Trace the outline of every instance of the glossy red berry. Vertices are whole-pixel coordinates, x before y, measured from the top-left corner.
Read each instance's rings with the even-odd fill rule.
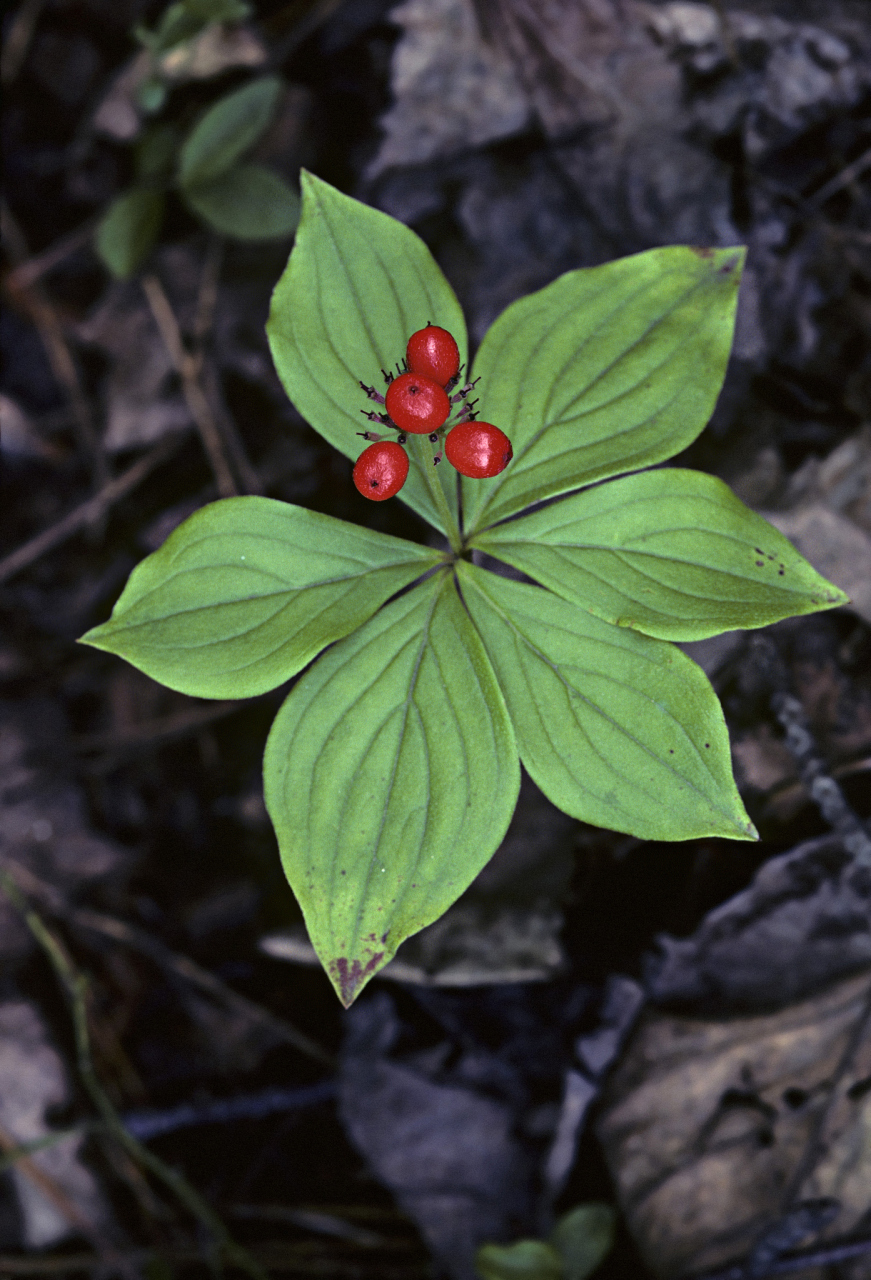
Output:
[[[409,471],[409,459],[404,449],[397,443],[390,441],[382,441],[371,445],[359,456],[353,471],[353,480],[356,487],[363,496],[375,501],[383,501],[395,495],[403,487]]]
[[[411,372],[424,375],[444,387],[452,379],[459,373],[460,357],[458,346],[452,335],[445,329],[431,325],[412,334],[407,345],[406,360],[408,368]]]
[[[405,373],[394,379],[387,389],[385,400],[387,412],[392,420],[400,430],[416,434],[429,434],[442,426],[450,414],[450,401],[444,388],[430,378],[416,373]]]
[[[472,421],[458,424],[448,433],[445,443],[445,452],[449,461],[460,474],[473,478],[485,478],[495,476],[502,472],[513,456],[512,446],[507,436],[496,426],[484,422]]]

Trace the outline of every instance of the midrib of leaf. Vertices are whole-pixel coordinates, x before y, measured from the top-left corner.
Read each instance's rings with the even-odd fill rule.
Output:
[[[708,804],[713,803],[698,787],[666,761],[654,753],[647,744],[628,731],[609,714],[580,691],[572,688],[564,678],[560,670],[525,634],[509,614],[479,587],[490,605],[503,619],[513,634],[519,637],[523,644],[537,655],[541,661],[551,669],[564,688],[569,706],[573,696],[579,699],[589,708],[603,717],[612,727],[635,743],[651,759],[668,768],[670,772],[683,783],[689,786]],[[704,758],[695,743],[681,724],[680,728],[708,775],[712,777]],[[660,705],[645,693],[619,679],[613,681],[635,693],[640,692],[652,706],[661,709]],[[578,724],[585,739],[598,757],[604,761],[609,769],[614,770],[614,766],[593,746],[583,726]],[[565,664],[567,670],[577,671],[583,675],[591,674],[595,677],[601,678],[601,673],[591,673],[581,666]],[[655,641],[661,644],[671,643],[667,641]],[[527,688],[530,688],[528,679],[525,675]],[[719,812],[725,812],[718,804]],[[549,740],[549,731],[545,725]],[[611,646],[617,648],[619,653],[619,646]]]
[[[372,566],[360,561],[361,568],[357,572],[318,580],[300,585],[287,584],[275,590],[258,592],[253,596],[249,594],[204,605],[174,609],[173,616],[210,610],[226,605],[270,599],[274,596],[297,594],[324,586],[337,586],[341,584],[351,584],[368,573],[378,573],[385,570],[400,569],[414,561]],[[136,608],[173,581],[189,573],[195,574],[203,570],[235,568],[239,565],[229,563],[222,565],[210,565],[178,570],[167,576],[165,580],[139,597],[130,605],[130,609]],[[251,569],[251,571],[282,582],[278,574],[268,570]],[[421,561],[421,578],[427,571],[426,561]],[[429,568],[438,568],[436,563]]]
[[[420,720],[420,713],[413,703],[413,695],[428,639],[432,619],[444,586],[433,592],[433,599],[420,632],[418,654],[410,677],[402,711],[403,726],[395,754],[387,793],[388,797],[383,809],[373,850],[362,887],[357,896],[357,906],[354,920],[353,935],[358,936],[363,904],[367,897],[373,876],[394,784],[409,714],[412,709]],[[429,802],[431,798],[428,769],[427,774],[427,818],[420,844],[423,848],[429,820]],[[369,747],[395,712],[395,708],[390,716],[386,716],[379,724],[368,740]],[[336,870],[339,859],[333,859],[330,883],[332,895],[336,897]],[[349,788],[345,794],[340,812],[340,826],[348,805],[351,792]],[[363,690],[353,702],[349,704],[346,714],[351,711],[364,696],[367,690]],[[405,649],[415,641],[413,636],[395,655],[393,661],[397,661]],[[428,755],[428,745],[425,732],[421,732],[421,737]],[[375,645],[382,637],[373,638],[371,643]],[[334,952],[336,939],[331,935]],[[337,678],[341,671],[337,671],[331,679]],[[419,864],[419,860],[414,863],[415,869]]]
[[[242,629],[231,634],[223,633],[221,639],[222,643],[245,637],[253,637],[260,630],[270,625],[293,604],[292,599],[255,625]],[[244,671],[250,667],[258,665],[264,661],[263,655],[237,666],[224,668],[225,674]],[[173,650],[193,651],[205,647],[201,644],[183,644],[179,642],[173,642]],[[318,618],[336,604],[341,602],[342,596],[311,615],[311,620]],[[213,608],[221,606],[209,606],[203,611],[208,612]],[[280,645],[271,653],[277,653],[284,645]],[[189,610],[185,613],[196,613],[200,610]],[[134,630],[134,627],[127,627],[126,630]],[[240,601],[227,603],[245,603]],[[139,626],[148,624],[138,624]],[[326,643],[323,648],[327,647]]]

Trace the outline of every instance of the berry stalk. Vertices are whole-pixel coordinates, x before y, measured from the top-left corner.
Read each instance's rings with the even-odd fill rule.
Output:
[[[429,441],[420,435],[413,435],[409,437],[407,446],[427,484],[435,506],[441,518],[448,541],[455,554],[462,552],[462,538],[457,521],[448,504],[437,469],[434,465]]]

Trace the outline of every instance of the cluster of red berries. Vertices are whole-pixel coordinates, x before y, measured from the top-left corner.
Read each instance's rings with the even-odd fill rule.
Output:
[[[475,384],[469,383],[454,393],[460,374],[459,349],[450,332],[431,324],[413,334],[407,344],[405,370],[396,376],[382,370],[387,384],[386,396],[360,382],[369,399],[385,406],[386,413],[363,411],[370,421],[377,422],[399,433],[395,440],[369,431],[358,433],[373,443],[361,454],[353,470],[354,485],[366,497],[380,502],[398,493],[408,476],[409,460],[403,447],[407,434],[425,434],[439,447],[433,459],[435,465],[441,461],[441,438],[445,434],[444,451],[450,463],[462,474],[476,479],[499,475],[514,455],[508,437],[493,424],[476,421],[474,407],[477,402],[468,400]],[[455,405],[460,405],[458,420],[452,425],[446,425]]]

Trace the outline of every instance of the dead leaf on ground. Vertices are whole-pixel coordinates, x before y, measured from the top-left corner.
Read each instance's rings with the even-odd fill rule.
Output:
[[[647,1010],[607,1090],[598,1129],[627,1220],[646,1262],[659,1277],[672,1277],[746,1258],[762,1233],[798,1202],[833,1197],[841,1206],[822,1238],[843,1235],[868,1224],[871,1148],[871,973],[866,971],[775,1014],[720,1020],[698,1020]]]
[[[0,1004],[0,1126],[8,1137],[21,1144],[37,1141],[50,1135],[45,1112],[70,1102],[70,1091],[63,1062],[50,1042],[47,1029],[33,1005],[23,1000],[10,1000]],[[95,1226],[109,1222],[109,1212],[92,1175],[78,1158],[82,1137],[74,1135],[32,1154],[31,1159],[38,1172],[50,1178],[60,1196],[52,1200],[34,1177],[28,1177],[25,1166],[12,1168],[12,1177],[23,1222],[24,1242],[28,1248],[45,1248],[68,1236],[74,1229],[72,1216]],[[62,1198],[71,1207],[65,1215],[56,1201]]]
[[[93,313],[77,327],[76,335],[83,344],[95,347],[110,358],[111,366],[105,387],[106,425],[103,447],[110,453],[153,444],[168,433],[185,429],[191,425],[190,413],[177,387],[177,380],[172,362],[141,292],[136,284],[116,284],[109,289]]]
[[[871,872],[848,853],[840,836],[830,835],[803,843],[787,853],[770,859],[761,867],[749,886],[709,913],[692,937],[681,940],[663,934],[657,941],[660,953],[647,959],[646,986],[651,997],[659,1003],[688,1002],[709,1011],[721,1008],[730,1012],[766,1009],[804,996],[871,964]]]

